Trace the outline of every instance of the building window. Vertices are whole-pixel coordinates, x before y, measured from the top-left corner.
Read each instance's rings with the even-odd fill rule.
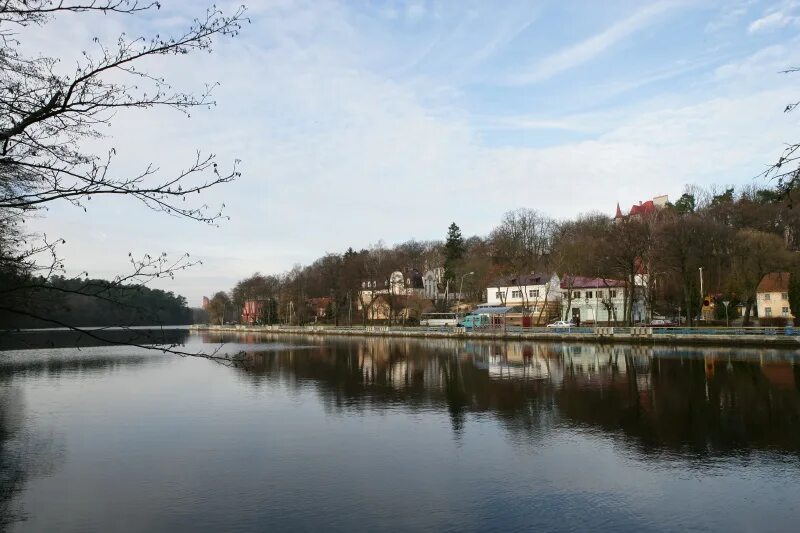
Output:
[[[789,315],[789,307],[782,307],[782,316],[784,317],[788,317]]]
[[[573,298],[577,299],[581,297],[581,292],[579,291],[574,291],[573,294]]]
[[[539,290],[529,290],[529,296],[533,298],[538,298],[539,296]]]
[[[501,299],[502,297],[502,293],[501,291],[497,291],[496,293],[496,297],[497,299]]]
[[[517,291],[519,290],[515,291],[512,291],[512,298],[520,298],[521,296],[521,291]]]
[[[593,298],[593,294],[592,291],[586,291],[586,299],[589,299]]]
[[[602,291],[598,290],[597,292],[596,290],[595,296],[597,299],[601,299],[603,296],[603,295]]]
[[[769,301],[771,296],[770,293],[764,293],[763,299],[766,301]]]
[[[789,293],[785,292],[783,293],[782,294],[782,300],[787,301],[789,300],[788,294]]]
[[[610,298],[616,298],[617,294],[617,291],[615,290],[610,290],[609,293]]]
[[[770,307],[765,307],[764,312],[765,310],[765,317],[771,317],[772,315],[772,308]]]

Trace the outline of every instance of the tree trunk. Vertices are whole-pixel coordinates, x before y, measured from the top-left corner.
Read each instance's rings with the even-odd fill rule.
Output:
[[[692,327],[693,323],[693,318],[692,314],[690,290],[685,284],[684,287],[684,295],[686,307],[687,325],[688,327]]]
[[[752,299],[748,298],[743,319],[743,327],[748,327],[751,322],[751,315],[753,303]]]

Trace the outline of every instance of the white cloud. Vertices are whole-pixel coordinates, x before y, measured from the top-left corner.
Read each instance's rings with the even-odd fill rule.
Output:
[[[723,64],[714,69],[714,77],[721,82],[729,82],[734,81],[740,86],[747,82],[764,83],[764,79],[772,79],[776,84],[779,80],[779,73],[797,64],[800,59],[800,38],[795,38],[783,44],[776,44],[765,47],[743,58]]]
[[[794,13],[798,6],[797,2],[792,1],[784,4],[781,8],[777,9],[754,21],[748,27],[748,32],[752,34],[755,33],[772,31],[789,26],[800,26],[800,17]]]
[[[371,242],[441,237],[450,221],[457,220],[466,234],[486,234],[506,210],[527,205],[561,218],[591,209],[611,213],[617,201],[629,203],[661,193],[679,195],[684,183],[746,183],[797,130],[799,116],[782,115],[783,106],[797,91],[748,73],[767,56],[777,62],[790,55],[793,44],[719,69],[702,94],[654,98],[647,106],[628,106],[591,113],[499,118],[488,110],[476,120],[458,101],[459,88],[437,79],[416,80],[390,78],[368,65],[365,57],[381,44],[363,41],[340,5],[312,3],[270,8],[247,28],[241,40],[222,43],[216,54],[165,59],[154,66],[183,88],[211,78],[221,80],[217,109],[197,113],[191,121],[159,112],[121,116],[112,130],[122,164],[140,169],[144,153],[168,170],[191,156],[195,148],[213,149],[223,162],[242,157],[244,177],[203,197],[210,203],[226,202],[232,221],[217,229],[152,214],[136,203],[121,201],[90,206],[88,214],[62,206],[35,223],[35,228],[66,237],[67,265],[99,275],[122,271],[128,252],[189,252],[205,261],[205,266],[161,285],[187,296],[192,303],[254,271],[280,272],[299,262],[307,263],[325,252],[364,247]],[[580,132],[584,140],[563,142],[543,148],[487,142],[482,135],[487,124],[499,128],[554,129]],[[653,21],[673,4],[660,4],[640,11],[594,38],[598,49],[573,51],[565,56],[572,68]],[[738,93],[728,92],[728,87],[743,87]]]
[[[656,22],[663,13],[678,6],[681,2],[669,1],[662,1],[648,5],[629,16],[615,23],[601,32],[587,39],[559,51],[538,62],[531,70],[513,75],[508,82],[514,85],[521,85],[535,83],[547,80],[561,73],[575,68],[587,62],[600,55],[620,41]]]

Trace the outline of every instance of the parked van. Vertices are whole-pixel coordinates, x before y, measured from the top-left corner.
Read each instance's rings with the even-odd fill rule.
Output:
[[[491,325],[491,319],[490,315],[484,314],[468,314],[463,317],[459,325],[469,330],[479,327]]]

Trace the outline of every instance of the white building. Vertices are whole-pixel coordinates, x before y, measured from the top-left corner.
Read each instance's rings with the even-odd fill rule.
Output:
[[[388,278],[381,281],[375,279],[362,281],[359,297],[359,308],[370,305],[373,299],[380,295],[410,296],[425,297],[425,289],[423,285],[423,279],[417,270],[408,270],[405,274],[400,271],[393,271]]]
[[[444,280],[445,269],[442,267],[437,267],[426,271],[422,278],[422,282],[424,289],[424,297],[434,302],[442,301],[446,299],[450,302],[455,302],[463,299],[463,294],[459,294],[459,286],[454,286],[454,283],[447,284]],[[457,281],[455,285],[461,285]]]
[[[486,301],[488,306],[498,306],[511,307],[520,306],[531,309],[542,305],[560,302],[561,294],[559,277],[555,274],[533,274],[503,278],[492,283],[487,289]]]
[[[789,298],[789,292],[790,272],[774,272],[765,275],[760,282],[757,288],[757,309],[759,318],[770,318],[775,317],[790,318],[794,318],[791,312]]]
[[[619,280],[578,276],[564,276],[560,285],[564,319],[579,322],[601,323],[623,321],[625,313],[625,305],[627,301],[627,287],[624,281]],[[642,288],[638,286],[634,292],[632,315],[634,322],[639,322],[647,320],[647,310]]]
[[[423,277],[422,281],[424,289],[424,296],[432,301],[436,301],[440,292],[440,287],[442,286],[444,275],[444,268],[438,267],[426,271]]]

